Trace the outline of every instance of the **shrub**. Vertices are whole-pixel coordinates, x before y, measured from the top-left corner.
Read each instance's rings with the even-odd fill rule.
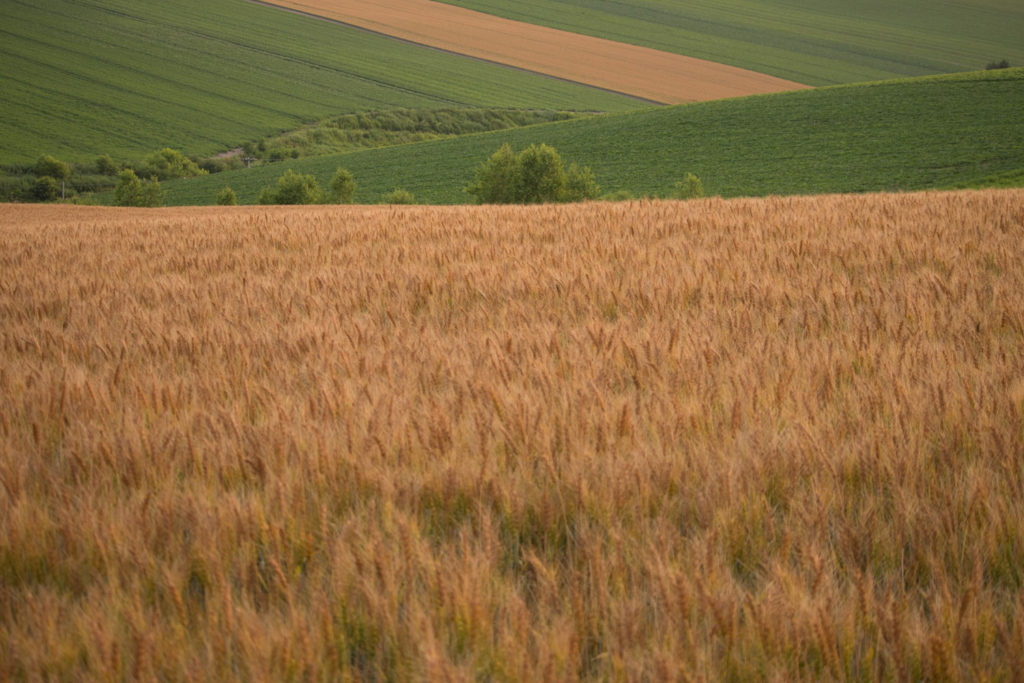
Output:
[[[159,179],[167,179],[191,177],[207,174],[195,162],[183,155],[180,151],[169,148],[165,148],[147,156],[144,161],[147,172],[155,176]]]
[[[134,171],[127,168],[118,175],[119,181],[115,189],[115,203],[120,206],[153,207],[161,205],[165,194],[156,178],[152,177],[145,181],[140,180]]]
[[[289,169],[277,180],[276,189],[264,188],[259,197],[259,204],[314,204],[323,202],[323,194],[314,176],[307,174],[299,174]]]
[[[512,187],[514,201],[518,203],[545,203],[559,200],[565,188],[566,176],[563,163],[560,156],[554,148],[542,143],[538,145],[532,145],[517,155]]]
[[[225,187],[216,195],[216,202],[218,205],[233,206],[238,204],[236,193],[229,187]]]
[[[381,198],[381,203],[385,204],[402,205],[416,204],[414,195],[410,192],[401,188],[396,188],[390,192],[384,193]]]
[[[581,168],[573,161],[566,174],[566,183],[563,197],[564,201],[576,202],[598,197],[600,189],[590,168],[586,167]]]
[[[197,162],[197,166],[208,174],[213,174],[244,167],[244,163],[239,156],[227,156],[223,157],[215,157],[203,159]]]
[[[108,154],[106,154],[97,158],[95,165],[97,173],[106,176],[114,176],[118,174],[119,170],[118,166]]]
[[[32,186],[31,193],[33,199],[43,202],[54,201],[60,196],[61,189],[55,178],[48,176],[42,176],[35,181]]]
[[[572,164],[567,172],[560,156],[554,148],[545,144],[533,145],[515,155],[510,145],[505,144],[477,169],[474,181],[465,187],[465,191],[474,196],[477,202],[484,204],[562,202],[596,198],[599,191],[591,169]]]
[[[503,204],[515,202],[512,186],[516,167],[516,157],[510,145],[505,143],[485,162],[478,167],[474,181],[465,188],[466,192],[474,196],[477,202],[481,204]]]
[[[988,70],[1006,69],[1010,67],[1009,61],[1004,59],[998,62],[990,62],[986,67],[987,71]]]
[[[681,181],[676,182],[674,196],[679,199],[690,199],[699,198],[704,196],[704,191],[702,183],[698,176],[688,172]]]
[[[338,168],[330,182],[329,186],[335,200],[339,203],[349,204],[353,203],[356,185],[353,174],[347,170],[342,168]]]
[[[70,175],[70,168],[68,164],[49,155],[43,155],[36,163],[34,167],[34,173],[40,177],[49,177],[55,179],[62,180],[67,179]]]

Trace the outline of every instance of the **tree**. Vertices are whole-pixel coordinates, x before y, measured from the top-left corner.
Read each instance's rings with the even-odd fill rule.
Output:
[[[675,186],[675,197],[681,199],[689,199],[704,197],[704,190],[701,180],[695,174],[687,172],[682,181],[678,181]]]
[[[95,163],[97,172],[101,175],[110,176],[118,175],[119,168],[108,153],[101,156],[98,157]]]
[[[481,204],[506,204],[515,202],[512,188],[516,165],[516,156],[509,144],[505,143],[485,162],[478,167],[474,181],[465,187],[465,191],[475,197],[477,202]]]
[[[353,174],[347,170],[342,168],[338,168],[329,184],[333,196],[338,203],[349,204],[353,203],[356,186]]]
[[[233,206],[238,204],[237,196],[231,187],[225,187],[216,195],[216,202],[218,205]]]
[[[40,177],[50,177],[57,180],[66,180],[70,175],[70,168],[68,164],[49,155],[43,155],[37,161],[33,169],[35,174]]]
[[[580,167],[573,161],[566,174],[566,184],[563,196],[563,201],[576,202],[598,197],[600,191],[590,167]]]
[[[465,191],[475,197],[478,203],[533,203],[575,201],[594,198],[598,195],[599,189],[589,168],[572,164],[567,172],[560,156],[554,148],[545,144],[533,145],[516,154],[509,145],[505,144],[477,169],[474,181],[465,187]]]
[[[142,193],[140,206],[149,207],[157,207],[162,205],[166,194],[162,189],[156,177],[152,176],[142,182]]]
[[[31,190],[31,196],[38,201],[45,202],[56,200],[60,195],[61,189],[55,178],[48,176],[42,176],[33,183]]]
[[[266,188],[260,193],[259,204],[315,204],[323,202],[323,194],[314,176],[306,174],[299,174],[289,169],[277,180],[276,189]]]
[[[562,160],[554,148],[542,143],[538,145],[532,145],[518,154],[516,158],[515,172],[513,176],[513,198],[516,203],[546,203],[560,200],[566,184],[566,176]]]
[[[119,181],[115,189],[115,200],[118,206],[153,207],[161,205],[165,194],[162,190],[158,181],[154,176],[145,181],[140,180],[133,170],[126,169],[118,175]]]
[[[169,148],[165,148],[147,156],[144,161],[145,166],[148,172],[154,175],[159,179],[168,179],[192,177],[207,174],[197,164],[183,155],[180,151]]]

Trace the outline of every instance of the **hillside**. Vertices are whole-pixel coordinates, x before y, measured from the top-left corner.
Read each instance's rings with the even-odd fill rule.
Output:
[[[924,189],[949,186],[1024,168],[1024,68],[880,82],[718,101],[577,120],[425,143],[291,162],[166,184],[169,204],[211,203],[218,189],[230,184],[244,203],[254,202],[261,188],[271,184],[286,169],[315,174],[324,185],[339,165],[355,173],[358,185],[357,202],[373,203],[383,192],[402,186],[425,203],[461,203],[469,200],[462,190],[478,165],[506,141],[518,149],[539,141],[554,145],[566,160],[591,166],[603,191],[625,190],[637,196],[667,196],[686,171],[699,175],[708,194],[739,196]]]
[[[713,2],[683,2],[668,0],[446,0],[450,4],[518,20],[724,63],[812,85],[846,83],[981,69],[991,62],[1005,59],[1015,66],[1024,66],[1024,5],[1018,0],[963,0],[956,2],[936,2],[932,0],[863,0],[853,3],[848,0],[717,0]]]
[[[658,103],[673,104],[800,89],[808,86],[753,71],[678,54],[512,20],[441,3],[418,0],[379,0],[369,3],[359,0],[272,0],[272,4],[361,27],[414,42],[532,71],[633,95]]]
[[[629,98],[399,42],[387,38],[239,0],[175,0],[141,3],[124,0],[46,0],[27,2],[0,2],[0,92],[4,93],[0,123],[0,164],[29,162],[46,153],[71,161],[90,161],[101,153],[128,159],[168,146],[193,154],[210,154],[329,115],[390,108],[497,107],[622,111],[642,106]]]

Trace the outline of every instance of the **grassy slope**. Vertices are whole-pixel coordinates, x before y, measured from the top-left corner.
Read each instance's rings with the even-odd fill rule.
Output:
[[[900,0],[864,0],[854,3],[844,0],[707,0],[692,2],[668,0],[448,0],[452,4],[529,22],[722,62],[814,85],[844,83],[980,69],[990,62],[1007,59],[1014,65],[1024,64],[1024,5],[1017,0]]]
[[[210,203],[218,189],[230,184],[243,202],[254,202],[261,187],[271,184],[287,168],[317,175],[323,185],[339,165],[352,170],[359,185],[357,202],[375,202],[381,193],[398,185],[413,192],[421,202],[456,203],[468,201],[461,189],[472,177],[475,167],[506,141],[518,148],[540,141],[554,145],[566,160],[591,165],[604,191],[624,189],[638,195],[668,195],[686,171],[700,175],[707,193],[727,196],[922,189],[949,186],[1024,168],[1024,68],[892,81],[719,101],[559,123],[280,164],[166,184],[169,204]]]
[[[0,4],[0,92],[4,93],[0,121],[0,163],[30,161],[47,152],[70,160],[88,160],[101,153],[127,158],[169,145],[195,154],[210,153],[332,114],[399,107],[487,106],[621,111],[638,106],[635,101],[591,89],[402,43],[371,34],[237,0],[175,0],[157,3],[138,3],[127,0],[43,0],[37,3],[14,0]]]

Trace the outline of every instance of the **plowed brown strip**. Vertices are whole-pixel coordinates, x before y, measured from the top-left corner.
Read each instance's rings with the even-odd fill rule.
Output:
[[[371,3],[363,0],[273,0],[267,3],[335,20],[410,41],[557,77],[665,103],[679,103],[798,89],[809,86],[722,64],[506,19],[428,0],[379,0]]]

